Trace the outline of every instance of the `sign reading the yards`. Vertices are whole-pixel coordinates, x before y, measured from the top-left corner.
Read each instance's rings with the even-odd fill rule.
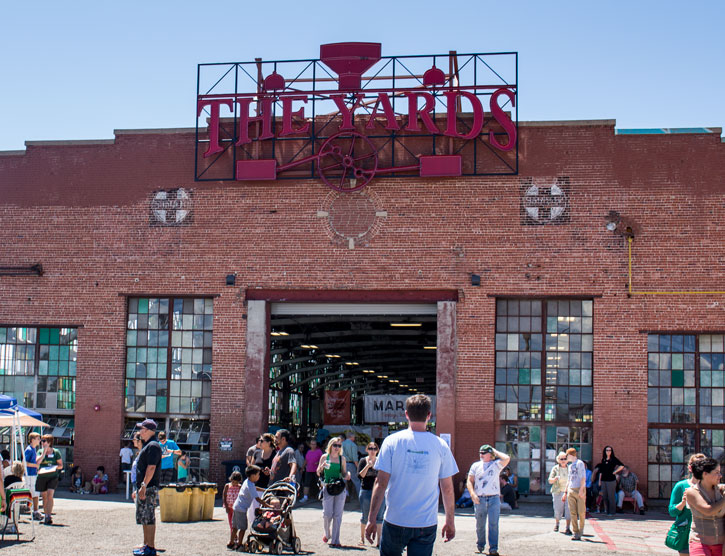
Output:
[[[320,59],[210,64],[198,66],[197,104],[196,181],[238,180],[243,181],[318,178],[337,191],[357,191],[376,176],[401,177],[440,177],[470,175],[509,175],[518,173],[517,106],[517,53],[425,55],[382,58],[380,43],[340,43],[320,46]]]

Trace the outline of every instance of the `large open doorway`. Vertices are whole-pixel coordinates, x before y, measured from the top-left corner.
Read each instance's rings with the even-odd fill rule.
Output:
[[[380,415],[365,410],[365,397],[375,396],[379,400],[384,396],[395,403],[395,397],[421,393],[435,396],[437,387],[437,304],[389,304],[273,303],[270,308],[269,381],[269,425],[290,429],[299,438],[311,438],[325,423],[324,409],[325,391],[350,392],[349,425],[374,425],[383,427],[386,433],[396,429],[400,421],[382,421]]]

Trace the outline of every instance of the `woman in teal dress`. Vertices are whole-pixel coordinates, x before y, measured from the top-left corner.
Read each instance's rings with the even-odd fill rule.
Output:
[[[675,484],[672,491],[669,506],[669,513],[676,521],[680,522],[685,518],[687,521],[688,531],[691,525],[692,514],[685,501],[685,490],[695,485],[697,481],[692,475],[692,463],[699,459],[706,459],[705,455],[701,453],[697,453],[692,455],[689,459],[688,464],[688,478],[682,480]],[[682,556],[687,556],[689,553],[687,548],[684,552],[678,552]]]

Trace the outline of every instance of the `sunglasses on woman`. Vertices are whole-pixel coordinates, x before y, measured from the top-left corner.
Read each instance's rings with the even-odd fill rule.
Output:
[[[333,444],[332,447],[335,448],[340,448],[343,446],[340,444]]]
[[[369,447],[368,446],[367,451],[377,451],[378,449],[374,447]]]

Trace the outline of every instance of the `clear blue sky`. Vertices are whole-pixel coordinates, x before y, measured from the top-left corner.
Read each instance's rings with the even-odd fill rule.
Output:
[[[266,59],[317,58],[321,43],[348,41],[382,42],[384,55],[506,51],[519,51],[519,120],[616,119],[618,128],[725,126],[725,0],[690,1],[651,0],[559,1],[456,1],[440,2],[399,0],[351,2],[217,0],[212,2],[152,0],[123,2],[40,0],[4,3],[0,23],[0,150],[23,149],[25,140],[92,139],[112,138],[114,129],[195,126],[196,63],[251,60],[256,56]]]

